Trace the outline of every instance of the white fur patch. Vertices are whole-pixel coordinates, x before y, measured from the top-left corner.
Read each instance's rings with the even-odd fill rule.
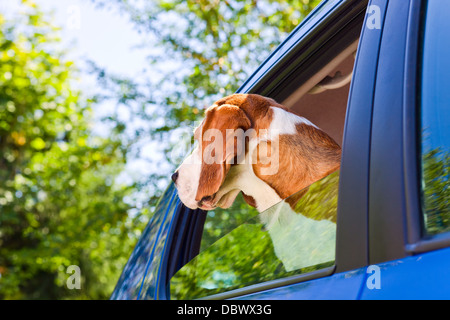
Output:
[[[273,118],[271,123],[269,127],[269,136],[273,137],[273,134],[297,134],[296,124],[304,124],[312,126],[318,129],[319,128],[311,122],[305,118],[284,110],[280,108],[276,107],[270,107],[273,112]]]

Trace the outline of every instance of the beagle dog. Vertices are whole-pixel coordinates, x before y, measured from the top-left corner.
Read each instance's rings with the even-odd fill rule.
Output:
[[[217,207],[226,208],[231,206],[237,196],[241,191],[246,202],[261,212],[284,199],[293,207],[305,192],[298,192],[306,187],[340,168],[341,147],[322,130],[306,119],[293,113],[270,98],[254,94],[234,94],[217,101],[207,109],[204,120],[194,131],[194,138],[199,144],[171,176],[177,188],[180,200],[191,209],[211,210]]]

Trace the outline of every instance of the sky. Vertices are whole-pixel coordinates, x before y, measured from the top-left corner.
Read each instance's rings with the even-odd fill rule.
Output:
[[[114,6],[101,8],[97,6],[90,0],[33,0],[37,5],[46,12],[53,12],[54,24],[62,28],[62,46],[69,49],[69,58],[75,60],[82,58],[87,58],[115,73],[132,76],[137,74],[145,65],[145,52],[135,47],[143,42],[144,36],[138,33],[125,15],[121,15]],[[2,13],[10,14],[17,11],[21,0],[0,0],[0,9]]]
[[[134,47],[142,43],[143,38],[133,27],[125,15],[120,15],[117,11],[112,8],[100,8],[90,1],[86,0],[34,0],[40,7],[46,11],[54,10],[55,24],[62,27],[63,41],[63,45],[71,48],[71,55],[74,59],[86,57],[113,72],[131,76],[136,74],[142,69],[145,64],[145,55],[143,51]]]
[[[89,0],[33,0],[46,13],[53,13],[53,24],[61,28],[61,35],[62,39],[61,48],[68,50],[67,59],[74,61],[76,65],[83,69],[84,61],[92,60],[100,67],[104,68],[110,73],[135,78],[147,64],[145,51],[136,47],[145,41],[144,36],[135,30],[126,15],[121,15],[114,6],[106,7],[99,7]],[[0,0],[0,11],[8,16],[20,11],[20,0]],[[81,77],[80,89],[88,95],[95,92],[95,79],[84,73]]]

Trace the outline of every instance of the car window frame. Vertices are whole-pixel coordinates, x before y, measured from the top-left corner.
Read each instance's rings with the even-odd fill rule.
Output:
[[[371,179],[369,199],[369,264],[377,264],[431,251],[450,247],[450,232],[429,236],[423,232],[423,214],[421,204],[420,129],[420,115],[421,69],[423,25],[427,0],[411,0],[407,2],[390,2],[386,15],[385,28],[396,31],[383,36],[380,53],[374,104],[374,114],[372,126],[371,159],[371,176],[376,175],[376,179]],[[389,78],[389,84],[384,80]],[[389,155],[385,150],[390,150]]]
[[[405,249],[406,228],[405,224],[407,207],[405,197],[406,193],[405,182],[413,184],[414,176],[410,176],[404,171],[406,167],[405,158],[405,138],[410,139],[409,135],[405,137],[404,130],[405,105],[406,101],[405,94],[406,71],[415,67],[406,65],[406,45],[410,28],[409,20],[412,1],[389,1],[384,22],[377,71],[373,107],[370,151],[369,208],[368,234],[369,242],[369,264],[373,265],[387,261],[404,258],[408,255]],[[407,175],[409,180],[404,180]]]
[[[406,53],[407,73],[405,81],[405,93],[404,116],[405,127],[404,132],[405,148],[404,148],[406,180],[405,179],[406,191],[406,196],[408,207],[406,220],[408,229],[406,250],[408,254],[414,255],[445,248],[450,247],[450,231],[432,235],[425,234],[424,215],[421,200],[422,193],[421,182],[421,116],[420,112],[421,108],[421,99],[422,85],[421,76],[423,53],[425,23],[427,16],[427,8],[428,0],[413,1],[409,19],[409,25],[408,44]],[[408,104],[415,106],[408,108]]]

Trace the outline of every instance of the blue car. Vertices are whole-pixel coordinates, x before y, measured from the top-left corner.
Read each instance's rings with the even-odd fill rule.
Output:
[[[284,200],[261,214],[238,199],[231,208],[206,211],[188,209],[180,201],[173,183],[167,188],[121,275],[110,299],[236,299],[240,300],[285,299],[450,299],[450,18],[449,0],[326,0],[321,3],[287,38],[239,89],[237,93],[255,93],[272,98],[311,121],[331,136],[342,148],[341,169],[312,184],[293,212],[286,209]]]

